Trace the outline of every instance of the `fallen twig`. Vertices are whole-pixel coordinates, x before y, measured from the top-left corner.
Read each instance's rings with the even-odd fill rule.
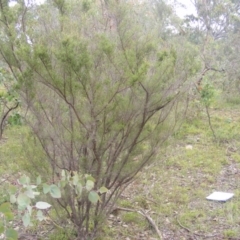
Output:
[[[14,172],[9,176],[1,181],[0,184],[0,185],[6,182],[10,179],[13,178],[14,175],[18,173],[17,171],[15,172]]]
[[[194,235],[206,238],[212,238],[217,236],[219,234],[209,235],[208,235],[196,233],[188,228],[182,225],[180,221],[179,222],[178,218],[176,218],[177,222],[179,225],[181,227],[190,233]]]
[[[155,223],[151,217],[145,212],[142,211],[144,210],[139,210],[141,211],[137,211],[137,212],[146,218],[147,218],[147,219],[149,222],[154,228],[158,235],[160,239],[163,239],[162,235],[160,231]]]
[[[138,213],[147,219],[148,221],[155,230],[158,235],[160,240],[164,239],[163,238],[163,237],[160,231],[154,221],[146,212],[142,210],[138,210],[127,208],[118,207],[113,210],[114,211],[121,211],[134,212]]]

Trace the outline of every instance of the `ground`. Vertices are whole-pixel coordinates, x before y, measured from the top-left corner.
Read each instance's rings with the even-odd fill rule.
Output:
[[[128,187],[123,194],[119,202],[122,207],[137,209],[144,209],[153,219],[162,234],[163,239],[182,240],[199,239],[240,239],[240,201],[239,203],[240,191],[240,112],[236,109],[211,109],[211,117],[217,140],[214,139],[207,123],[207,117],[204,113],[199,115],[199,119],[189,120],[182,127],[169,145],[166,151],[160,153],[157,160],[139,174],[137,180]],[[122,227],[117,227],[109,239],[117,235],[119,239],[159,239],[154,228],[143,217],[136,213],[120,211],[115,224]],[[206,200],[206,197],[214,191],[234,192],[234,198],[226,202],[215,202]]]
[[[169,141],[167,148],[160,149],[157,158],[139,174],[136,180],[127,187],[118,201],[115,212],[110,216],[99,239],[109,240],[113,239],[134,240],[147,239],[151,240],[160,239],[155,229],[158,229],[164,240],[196,240],[210,239],[221,240],[225,239],[234,240],[240,239],[240,138],[240,115],[239,106],[229,107],[211,109],[211,119],[216,138],[214,138],[208,124],[207,116],[203,108],[197,115],[189,116],[181,127]],[[17,172],[16,160],[23,161],[25,154],[21,149],[21,135],[26,133],[18,128],[20,131],[16,132],[17,128],[8,129],[5,134],[5,139],[1,140],[0,149],[2,168],[1,172],[2,176],[7,176]],[[53,225],[42,223],[42,227],[28,228],[24,239],[37,239],[37,236],[45,236],[41,239],[60,239],[54,231]],[[234,192],[234,197],[226,202],[217,202],[205,200],[207,196],[214,191]],[[150,217],[154,222],[149,222],[146,216]],[[21,224],[18,228],[22,231]],[[138,211],[146,215],[141,215]],[[43,235],[44,231],[48,234]]]

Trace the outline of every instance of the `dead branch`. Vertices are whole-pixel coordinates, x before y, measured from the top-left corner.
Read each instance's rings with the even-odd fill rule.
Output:
[[[147,213],[142,210],[141,211],[137,211],[138,213],[145,217],[154,228],[158,235],[160,240],[163,239],[162,235],[160,231],[157,226],[153,220]]]
[[[143,210],[141,209],[142,210],[138,210],[127,208],[118,207],[114,209],[113,212],[123,211],[130,212],[134,212],[138,213],[147,219],[148,221],[155,230],[158,235],[160,240],[164,239],[163,238],[162,233],[161,233],[153,219]]]

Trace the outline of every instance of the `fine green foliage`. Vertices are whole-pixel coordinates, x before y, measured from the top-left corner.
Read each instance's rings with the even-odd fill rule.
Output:
[[[201,100],[206,107],[209,107],[210,105],[213,101],[216,94],[215,95],[215,90],[213,86],[210,85],[212,84],[206,83],[205,83],[201,90],[200,94],[201,98]]]
[[[1,55],[15,79],[18,91],[27,110],[25,121],[36,138],[36,145],[41,147],[44,157],[43,164],[29,160],[39,171],[44,179],[49,182],[48,176],[52,175],[51,184],[43,185],[43,192],[56,199],[62,198],[60,206],[76,226],[77,234],[84,239],[94,238],[104,219],[111,211],[124,186],[130,182],[146,164],[150,162],[159,149],[169,137],[186,113],[188,91],[193,77],[201,68],[200,58],[196,58],[198,49],[179,35],[165,41],[159,34],[159,13],[154,10],[155,6],[149,6],[145,10],[140,4],[135,7],[129,2],[84,2],[75,1],[49,1],[39,6],[30,5],[20,2],[12,8],[7,5],[0,5],[1,31],[7,37],[0,39]],[[64,170],[72,173],[70,188],[65,187],[68,182],[58,180]],[[34,191],[30,186],[27,190],[27,199],[33,199]],[[17,202],[24,206],[25,201],[21,194]],[[79,181],[79,176],[86,176],[86,182]],[[25,218],[25,225],[28,225],[28,214]],[[152,10],[153,15],[147,13]],[[76,195],[81,197],[76,200]],[[60,193],[59,188],[64,189]]]

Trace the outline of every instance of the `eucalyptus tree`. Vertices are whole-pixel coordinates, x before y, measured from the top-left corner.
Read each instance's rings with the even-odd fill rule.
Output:
[[[103,221],[112,210],[117,199],[125,188],[144,167],[153,159],[185,113],[189,82],[199,69],[196,49],[181,36],[177,36],[165,42],[158,30],[159,26],[155,18],[154,12],[144,11],[142,3],[134,4],[128,1],[105,1],[54,0],[38,6],[20,1],[13,7],[9,7],[7,0],[0,0],[1,26],[0,53],[18,83],[19,94],[27,111],[26,120],[39,142],[46,156],[37,170],[48,168],[49,182],[56,182],[62,170],[70,171],[73,177],[77,171],[78,175],[91,175],[95,180],[95,189],[104,186],[110,190],[100,196],[100,200],[94,205],[84,194],[79,198],[73,190],[68,188],[62,194],[62,198],[57,200],[68,217],[74,224],[79,239],[91,239],[95,237]]]
[[[208,82],[215,83],[217,87],[224,86],[229,86],[229,83],[237,80],[238,71],[236,67],[238,60],[237,55],[239,55],[239,50],[236,43],[239,37],[240,25],[240,2],[233,0],[193,0],[192,3],[194,4],[196,12],[185,17],[183,28],[189,40],[190,41],[198,46],[201,50],[201,56],[203,63],[202,77],[200,81],[205,78]]]
[[[195,31],[196,35],[203,36],[207,34],[211,36],[215,40],[226,38],[230,32],[235,32],[239,30],[240,5],[239,1],[231,0],[193,0],[192,2],[194,6],[196,11],[194,14],[190,14],[185,16],[185,22],[186,26]]]

